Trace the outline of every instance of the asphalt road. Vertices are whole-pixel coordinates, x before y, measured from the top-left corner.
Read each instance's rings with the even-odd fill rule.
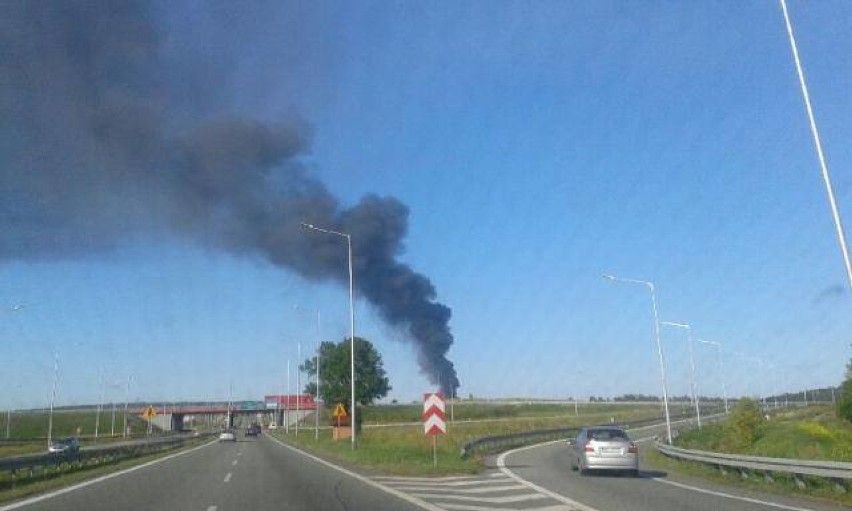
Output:
[[[326,463],[282,445],[269,437],[245,438],[240,433],[239,442],[211,443],[147,466],[22,506],[0,506],[0,511],[15,509],[55,511],[64,510],[189,510],[212,511],[243,510],[319,510],[470,511],[514,510],[535,511],[838,511],[841,506],[717,486],[705,482],[681,478],[642,467],[641,478],[602,475],[582,476],[570,469],[567,446],[562,442],[519,449],[488,460],[489,468],[483,474],[440,478],[362,476],[330,466]],[[654,427],[633,432],[634,439],[648,437],[658,432]]]
[[[189,452],[149,466],[17,508],[29,511],[66,511],[71,510],[104,511],[133,510],[185,510],[189,511],[270,510],[389,510],[410,511],[420,508],[355,478],[286,448],[267,437],[245,438],[240,434],[237,442],[212,443]]]
[[[503,472],[513,474],[519,478],[543,489],[592,509],[602,511],[658,511],[662,510],[709,511],[766,511],[784,509],[789,510],[839,511],[843,506],[778,495],[761,493],[716,485],[700,480],[679,477],[641,467],[641,474],[639,478],[601,474],[582,476],[571,470],[568,453],[569,449],[564,441],[515,451],[503,457]],[[493,463],[495,470],[501,470],[496,458]],[[652,450],[652,445],[647,442],[641,447]]]

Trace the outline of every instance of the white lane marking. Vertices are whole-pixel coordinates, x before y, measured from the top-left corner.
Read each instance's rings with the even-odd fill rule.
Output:
[[[499,469],[520,483],[542,492],[558,500],[574,505],[580,506],[580,509],[588,511],[598,511],[593,508],[584,505],[541,487],[523,479],[515,474],[505,467],[505,457],[516,452],[551,445],[562,442],[563,441],[559,440],[523,447],[505,452],[498,457],[497,463]],[[659,478],[652,478],[654,481],[701,493],[772,507],[789,511],[816,511],[812,509],[790,506],[785,505],[753,498],[745,497],[709,490]]]
[[[762,505],[790,511],[814,511],[813,509],[797,507],[761,500],[754,498],[746,497],[705,489],[659,478],[653,478],[654,481],[678,487],[684,489],[706,494]]]
[[[550,498],[546,495],[535,493],[525,493],[525,494],[500,497],[467,496],[461,495],[444,495],[439,498],[443,499],[456,500],[466,502],[474,502],[500,504],[522,502],[534,500],[546,499]],[[429,494],[421,494],[413,493],[414,497],[426,498],[435,497],[435,495]]]
[[[176,453],[160,458],[117,472],[109,474],[71,486],[63,488],[8,505],[0,507],[0,511],[7,511],[15,509],[48,499],[116,477],[130,473],[170,459],[185,455],[205,447],[218,443],[218,440],[214,440],[188,450]]]
[[[496,509],[492,506],[482,506],[439,502],[439,504],[447,510],[466,511],[493,511]],[[572,511],[573,508],[567,507],[564,505],[558,504],[560,505],[544,506],[545,507],[524,508],[523,511]],[[508,508],[500,508],[503,509],[510,509]]]
[[[397,497],[409,503],[430,511],[446,511],[446,510],[415,497],[402,492],[344,468],[336,465],[306,452],[288,445],[272,436],[268,435],[270,439],[286,449],[290,450],[328,467],[354,478],[368,485],[381,490],[387,493]]]
[[[443,488],[456,488],[473,486],[492,485],[497,485],[504,484],[507,482],[505,477],[500,479],[493,478],[491,479],[484,479],[460,481],[455,481],[434,483],[426,482],[422,480],[415,482],[405,482],[405,484],[411,484],[429,486],[439,486]]]
[[[236,466],[238,464],[238,460],[233,460],[232,462],[232,466]]]
[[[232,476],[232,473],[230,472],[228,472],[225,477],[223,482],[226,483],[228,483],[230,480]]]
[[[237,453],[237,456],[241,456],[242,454],[241,450],[240,452]]]
[[[486,475],[464,476],[432,477],[414,477],[392,476],[378,476],[373,479],[389,482],[435,482],[435,483],[451,481],[472,480],[479,480],[484,477],[489,478],[497,477],[504,478],[505,476],[499,472]]]
[[[209,506],[206,511],[217,511],[218,509],[218,507],[216,506]]]
[[[565,442],[562,440],[558,440],[535,445],[523,447],[504,452],[498,457],[497,462],[499,470],[519,483],[540,493],[548,496],[558,501],[583,511],[599,511],[594,508],[585,505],[581,503],[568,498],[560,494],[546,489],[522,478],[507,468],[505,464],[506,457],[512,454],[522,451],[538,447]]]
[[[490,493],[514,490],[526,489],[528,487],[518,484],[510,484],[502,486],[478,488],[465,488],[449,489],[439,486],[427,486],[413,485],[395,486],[393,487],[400,490],[411,491],[427,492],[431,491],[440,492],[443,494],[471,494]]]

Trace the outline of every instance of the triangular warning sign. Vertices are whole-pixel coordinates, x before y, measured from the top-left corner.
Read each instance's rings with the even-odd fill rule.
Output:
[[[332,417],[335,418],[342,419],[347,417],[348,415],[342,403],[337,403],[332,414]]]

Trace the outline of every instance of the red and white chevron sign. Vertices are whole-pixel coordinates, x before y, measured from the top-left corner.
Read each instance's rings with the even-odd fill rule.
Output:
[[[426,435],[437,435],[446,433],[445,412],[445,404],[443,394],[439,392],[435,393],[424,393],[424,406],[423,411],[424,429]]]

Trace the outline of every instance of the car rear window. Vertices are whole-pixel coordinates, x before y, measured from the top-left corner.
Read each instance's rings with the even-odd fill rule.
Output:
[[[612,429],[600,429],[598,430],[589,430],[588,434],[589,440],[598,440],[602,441],[611,440],[630,440],[626,433],[622,430]]]

